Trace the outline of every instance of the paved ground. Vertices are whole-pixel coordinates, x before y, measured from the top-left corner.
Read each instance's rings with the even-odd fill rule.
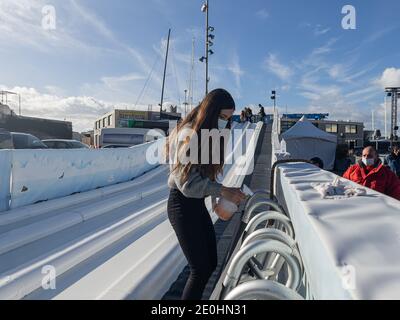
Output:
[[[242,219],[243,214],[235,214],[231,221],[225,223],[219,219],[215,225],[215,229],[217,241],[218,259],[218,264],[217,268],[211,277],[204,292],[203,297],[205,300],[217,298],[221,287],[221,283],[223,279],[225,267],[233,252],[237,251],[236,245],[244,226]],[[253,174],[245,178],[244,183],[253,190],[264,190],[269,191],[271,164],[271,125],[266,125],[261,132],[261,136],[258,142],[255,154],[255,164]],[[170,289],[163,297],[164,300],[175,300],[179,299],[181,295],[189,274],[189,269],[187,265]]]

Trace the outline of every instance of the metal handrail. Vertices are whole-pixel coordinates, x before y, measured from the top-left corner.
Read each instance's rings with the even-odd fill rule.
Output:
[[[244,212],[247,212],[250,206],[255,199],[261,197],[265,197],[265,199],[269,199],[270,197],[269,193],[265,191],[261,190],[257,191],[255,191],[253,195],[247,199],[244,208]]]
[[[244,239],[256,229],[259,224],[263,222],[268,220],[272,220],[279,221],[280,224],[284,226],[286,232],[290,237],[294,238],[294,233],[293,228],[291,224],[290,219],[286,216],[278,212],[274,211],[265,211],[258,214],[254,217],[251,220],[248,224],[244,232],[243,239]]]
[[[267,280],[254,280],[241,284],[228,293],[224,300],[304,300],[304,298],[294,291],[290,289],[279,283],[273,281]]]
[[[264,200],[255,204],[251,206],[247,213],[249,216],[257,209],[263,206],[267,206],[265,205],[272,207],[274,210],[283,214],[286,215],[286,214],[282,207],[276,202],[272,200],[268,199],[269,200]]]
[[[272,166],[271,170],[270,183],[270,199],[273,200],[274,200],[275,194],[275,171],[278,165],[288,163],[293,163],[300,162],[307,163],[311,163],[310,161],[302,159],[287,159],[285,160],[279,160],[275,162]]]
[[[233,259],[229,267],[223,283],[224,286],[222,296],[223,297],[234,288],[236,287],[240,279],[244,267],[251,258],[261,253],[269,252],[273,252],[277,253],[284,258],[290,271],[285,286],[295,290],[299,287],[301,280],[301,275],[300,266],[296,259],[291,255],[292,249],[285,244],[281,242],[273,240],[258,240],[250,243],[246,246],[240,249]]]
[[[263,229],[257,230],[251,233],[244,241],[241,246],[242,247],[246,246],[249,243],[253,241],[262,240],[274,240],[282,242],[289,246],[293,250],[297,250],[295,240],[293,239],[288,235],[282,231],[280,230],[269,228],[265,228],[267,229]]]
[[[280,230],[269,228],[267,229],[263,229],[257,230],[252,233],[246,238],[242,244],[242,248],[248,244],[253,241],[264,240],[274,240],[282,242],[288,246],[292,249],[292,255],[297,259],[301,269],[302,276],[304,272],[304,267],[302,261],[301,256],[297,247],[296,241],[294,240],[288,235]],[[271,256],[266,255],[262,258],[263,262],[261,264],[263,268],[274,268],[277,264],[276,260],[276,256],[271,257]]]

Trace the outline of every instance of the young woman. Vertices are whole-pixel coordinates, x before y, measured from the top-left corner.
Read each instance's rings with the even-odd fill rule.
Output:
[[[171,134],[167,146],[168,156],[172,150],[177,153],[176,161],[170,165],[171,170],[168,183],[171,190],[168,202],[168,217],[176,233],[179,242],[190,268],[190,275],[183,292],[182,300],[199,300],[210,277],[217,265],[217,253],[215,232],[211,218],[204,202],[207,196],[222,197],[238,205],[246,197],[239,189],[227,188],[216,182],[216,178],[222,171],[224,156],[224,146],[225,142],[220,144],[220,161],[216,165],[214,161],[201,162],[202,153],[207,151],[202,149],[201,130],[223,129],[230,128],[230,120],[235,109],[235,104],[233,99],[227,91],[222,89],[218,89],[209,93],[205,98],[177,127]],[[178,143],[176,138],[182,129],[189,129],[194,135],[189,139],[198,139],[197,148],[199,161],[192,162],[186,161],[180,162],[179,157],[188,153],[186,148],[189,141]],[[209,160],[213,156],[209,154]]]

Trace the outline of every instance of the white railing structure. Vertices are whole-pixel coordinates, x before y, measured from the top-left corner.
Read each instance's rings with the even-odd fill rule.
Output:
[[[252,174],[254,169],[254,159],[255,151],[263,125],[263,123],[259,122],[255,124],[247,122],[245,123],[235,123],[232,129],[233,134],[239,137],[232,139],[234,144],[232,151],[226,158],[227,163],[224,167],[225,174],[223,182],[225,186],[232,187],[236,187],[240,188],[242,186],[245,176]]]
[[[280,127],[280,120],[279,115],[277,111],[275,111],[273,120],[271,136],[272,149],[271,154],[272,157],[271,162],[272,164],[276,162],[277,160],[288,159],[290,158],[290,154],[286,152],[286,150],[281,148],[283,147],[282,146],[279,137],[281,128]]]
[[[353,299],[400,299],[400,256],[398,249],[400,241],[400,202],[377,192],[366,188],[366,195],[349,197],[339,196],[325,198],[314,188],[315,184],[332,183],[339,177],[301,160],[289,160],[276,163],[272,172],[274,176],[271,195],[264,192],[256,192],[248,201],[244,210],[251,218],[242,236],[239,250],[227,267],[220,298],[229,300],[236,299],[334,299],[338,300]],[[275,121],[272,133],[272,163],[282,159],[278,135],[278,121]],[[360,188],[357,184],[341,178],[341,182],[345,187]],[[255,214],[256,210],[267,206],[272,210]],[[298,284],[299,274],[303,284]]]
[[[397,249],[400,242],[400,202],[368,188],[366,196],[352,197],[335,197],[324,200],[313,184],[331,183],[339,177],[331,173],[320,169],[308,163],[292,161],[294,162],[277,164],[273,181],[273,195],[259,192],[249,199],[244,211],[252,217],[243,234],[239,251],[232,259],[227,269],[220,298],[227,299],[363,299],[400,299],[400,256]],[[278,121],[275,121],[272,132],[272,143],[273,163],[282,159],[278,135]],[[342,184],[356,188],[361,186],[342,178]],[[269,205],[270,210],[255,214],[256,210]],[[298,285],[299,273],[302,281],[301,287]]]
[[[167,200],[169,192],[167,185],[168,166],[143,165],[144,149],[141,158],[127,160],[121,158],[125,153],[109,153],[110,157],[106,163],[103,169],[96,159],[79,161],[80,153],[74,153],[75,159],[66,156],[64,161],[56,150],[53,155],[61,162],[52,165],[46,158],[35,151],[27,158],[47,164],[50,172],[46,173],[42,164],[21,163],[22,153],[12,161],[18,160],[18,186],[25,185],[32,193],[28,200],[11,203],[12,209],[0,213],[0,299],[160,299],[176,279],[187,263],[167,217]],[[245,154],[246,160],[226,167],[224,181],[232,186],[241,187],[247,167],[254,156],[255,147],[262,124],[239,124],[236,129],[247,127],[252,133]],[[82,188],[74,189],[77,194],[71,194],[70,189],[61,194],[57,189],[66,186],[55,181],[62,176],[67,182],[74,177]],[[44,174],[42,182],[38,171],[29,175],[23,181],[22,172],[28,173],[28,168],[40,168]],[[0,169],[10,158],[10,152],[0,153]],[[47,195],[44,190],[49,190],[56,199],[35,203]],[[211,198],[205,201],[214,222],[218,219],[211,209]],[[72,162],[83,171],[81,176],[75,171],[68,171]],[[133,176],[144,171],[149,171],[132,180]],[[91,171],[94,177],[98,172],[102,179],[89,176]],[[89,179],[93,185],[85,184],[84,179]],[[51,152],[44,151],[46,155],[51,158]],[[116,184],[123,177],[126,182]],[[33,178],[38,180],[36,185],[32,183]],[[96,188],[105,182],[107,186]],[[118,164],[123,164],[119,173]],[[84,189],[94,187],[88,191]]]
[[[307,282],[307,297],[317,299],[400,299],[400,254],[398,249],[400,241],[400,202],[394,199],[366,188],[367,192],[366,196],[337,199],[322,199],[320,194],[310,185],[314,183],[324,183],[331,182],[338,176],[306,163],[279,164],[276,175],[276,195],[280,203],[286,208],[294,228],[299,249],[304,265]],[[343,184],[355,187],[361,187],[352,182],[342,179]]]

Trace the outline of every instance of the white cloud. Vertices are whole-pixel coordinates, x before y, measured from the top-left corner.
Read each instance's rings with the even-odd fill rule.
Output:
[[[354,70],[354,65],[356,62],[356,60],[350,61],[346,61],[346,63],[339,63],[333,64],[325,62],[321,59],[318,63],[321,70],[325,70],[332,79],[336,81],[348,84],[355,84],[354,80],[358,79],[357,83],[360,84],[360,80],[364,80],[359,78],[368,73],[374,68],[376,67],[376,63],[372,63],[368,66],[363,65],[361,70],[359,71]]]
[[[138,65],[145,73],[149,73],[152,70],[144,55],[142,54],[136,49],[126,45],[119,40],[112,31],[101,18],[97,16],[87,8],[80,5],[74,0],[71,0],[74,15],[78,15],[98,33],[111,42],[119,49],[133,57],[137,61]],[[155,76],[152,80],[159,82],[161,81],[159,77]]]
[[[316,99],[325,95],[340,95],[340,89],[337,85],[331,84],[322,84],[319,77],[315,76],[310,73],[303,75],[299,83],[299,88],[305,91],[305,96],[313,97]]]
[[[17,87],[9,88],[5,86],[0,86],[0,90],[7,90],[21,94],[21,105],[22,115],[26,116],[39,117],[60,120],[72,121],[74,131],[82,131],[92,129],[94,125],[94,121],[102,115],[114,109],[119,109],[134,108],[133,104],[128,103],[104,101],[95,99],[89,96],[70,96],[68,97],[45,93],[39,91],[34,88],[22,87]],[[18,101],[14,101],[10,99],[9,103],[11,108],[17,111]],[[139,105],[134,109],[147,110],[148,106]]]
[[[386,68],[382,75],[377,81],[377,82],[381,87],[383,89],[387,87],[400,87],[400,69],[398,69],[393,67],[391,68]]]
[[[278,57],[274,54],[269,54],[269,55],[265,60],[264,67],[270,72],[274,74],[280,78],[282,80],[287,80],[292,76],[293,72],[289,66],[286,66],[279,62]]]
[[[106,26],[104,22],[95,15],[92,13],[87,9],[81,6],[74,0],[70,0],[70,2],[76,13],[80,15],[84,21],[85,21],[95,28],[95,30],[102,35],[110,40],[115,41],[116,41],[114,36],[111,30]]]
[[[311,55],[312,56],[316,56],[325,54],[329,53],[333,50],[332,46],[339,40],[336,38],[332,38],[324,45],[320,47],[314,49]]]
[[[49,94],[59,96],[64,96],[65,94],[65,90],[57,86],[51,85],[46,85],[45,88]]]
[[[236,86],[238,91],[240,91],[241,87],[241,78],[244,74],[244,72],[241,68],[240,66],[239,57],[237,53],[235,51],[235,54],[233,55],[231,64],[228,66],[228,70],[233,74],[235,81]]]
[[[348,98],[360,96],[364,96],[369,94],[378,92],[379,94],[379,87],[372,85],[368,86],[367,87],[352,91],[345,96]]]
[[[328,74],[329,74],[331,78],[336,79],[342,77],[344,73],[344,69],[343,65],[339,64],[336,64],[334,65],[328,69]]]
[[[269,12],[265,9],[260,9],[260,10],[256,12],[256,16],[262,19],[268,19],[270,16]]]
[[[40,51],[65,57],[65,55],[91,56],[101,54],[101,58],[124,59],[131,68],[124,74],[104,74],[103,78],[86,80],[86,83],[80,83],[77,78],[75,85],[81,88],[77,91],[71,94],[71,88],[60,88],[50,85],[44,87],[44,92],[52,96],[66,96],[66,93],[78,96],[92,96],[107,101],[117,100],[135,102],[139,104],[155,104],[161,95],[162,69],[165,51],[165,37],[155,46],[156,52],[149,52],[143,48],[132,47],[118,39],[118,35],[114,33],[105,20],[80,1],[74,0],[69,1],[59,0],[53,0],[57,15],[57,29],[50,31],[44,30],[41,25],[43,6],[49,3],[45,0],[0,0],[0,31],[2,38],[0,45],[0,50],[9,52],[10,48],[25,52]],[[167,72],[167,84],[165,90],[165,99],[170,101],[183,102],[184,90],[189,88],[189,78],[191,62],[191,46],[187,45],[194,34],[203,35],[200,28],[186,31],[185,47],[179,50],[176,37],[171,40],[170,53]],[[203,64],[199,63],[196,57],[194,68],[193,87],[194,104],[202,98],[204,90],[202,75]],[[233,61],[231,68],[231,73],[235,74],[234,81],[240,81],[241,71],[240,66]],[[212,75],[212,84],[222,77],[220,72]],[[22,86],[34,86],[37,84],[28,82]],[[51,84],[54,80],[42,79]],[[63,86],[58,80],[57,86]],[[83,39],[89,34],[90,38]]]
[[[320,25],[317,25],[314,30],[314,34],[317,36],[323,35],[327,33],[332,29],[328,28],[324,28]]]
[[[344,74],[339,80],[343,82],[351,83],[354,80],[359,78],[372,70],[376,65],[377,64],[372,64],[369,66],[364,66],[362,70],[358,72],[353,72]]]
[[[149,73],[151,69],[144,54],[140,53],[138,49],[132,48],[119,41],[112,31],[101,18],[97,16],[89,9],[83,6],[74,0],[67,2],[60,2],[56,1],[55,7],[57,16],[56,23],[56,30],[46,30],[42,28],[42,8],[49,3],[44,0],[0,0],[0,32],[2,36],[0,47],[28,47],[43,52],[53,52],[59,54],[65,54],[67,49],[69,53],[84,53],[91,56],[105,54],[123,54],[134,58],[138,66],[144,73]],[[107,41],[101,46],[82,38],[82,35],[88,26]],[[159,77],[155,76],[154,80],[159,82]]]
[[[308,22],[304,22],[300,24],[299,27],[304,28],[311,29],[314,35],[316,36],[320,36],[326,34],[330,31],[331,31],[331,28],[322,26],[321,24],[314,25]]]
[[[111,89],[114,89],[124,83],[129,82],[140,80],[144,80],[145,78],[143,75],[135,73],[132,73],[124,75],[115,77],[102,77],[101,80],[105,85]]]
[[[339,92],[330,91],[332,92],[324,92],[314,96],[310,96],[311,100],[307,108],[308,112],[319,113],[329,113],[330,117],[328,118],[335,120],[347,120],[364,122],[368,122],[368,117],[366,112],[361,108],[357,105],[349,103]]]
[[[42,21],[43,17],[42,10],[44,6],[48,5],[48,2],[44,0],[21,0],[17,1],[11,0],[0,0],[0,32],[2,36],[0,47],[29,47],[42,52],[48,52],[55,49],[65,49],[85,51],[91,53],[95,52],[100,53],[102,49],[80,40],[71,30],[67,30],[62,18],[62,12],[69,17],[73,16],[72,12],[68,12],[63,5],[56,5],[56,12],[57,16],[56,23],[56,30],[45,30],[42,26]]]
[[[375,97],[379,94],[379,88],[370,83],[368,87],[345,94],[342,87],[331,85],[322,85],[318,83],[318,78],[304,78],[299,87],[305,90],[300,94],[304,97],[309,100],[308,105],[305,109],[307,112],[318,113],[329,113],[332,120],[347,120],[363,122],[366,128],[371,128],[371,110],[377,107],[371,103],[371,99]],[[376,127],[383,128],[383,117],[376,117]]]

